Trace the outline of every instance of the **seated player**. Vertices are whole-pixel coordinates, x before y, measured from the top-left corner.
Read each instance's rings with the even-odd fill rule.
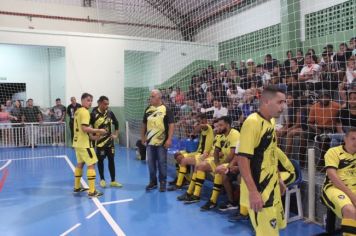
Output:
[[[216,207],[216,203],[222,186],[222,177],[220,174],[216,174],[215,171],[217,166],[224,163],[229,163],[233,159],[235,151],[236,146],[238,143],[240,136],[239,132],[235,129],[231,128],[231,124],[232,122],[231,118],[227,116],[224,116],[218,119],[218,125],[220,129],[222,135],[219,141],[215,144],[214,155],[213,157],[209,157],[204,160],[196,166],[196,182],[194,191],[192,195],[185,199],[185,203],[188,204],[198,202],[200,201],[200,196],[202,187],[207,173],[211,172],[214,173],[214,186],[211,198],[203,208],[203,209],[211,209]]]
[[[356,235],[356,128],[354,127],[348,130],[344,138],[345,146],[340,145],[329,149],[325,155],[326,180],[322,188],[322,200],[328,208],[329,207],[341,220],[341,229],[344,236]]]
[[[190,181],[189,184],[187,191],[183,194],[177,197],[178,202],[179,201],[183,201],[187,200],[191,195],[192,197],[195,188],[196,182],[197,172],[195,168]],[[221,142],[223,135],[218,124],[218,120],[214,120],[213,124],[214,128],[214,134],[215,134],[211,151],[208,156],[209,157],[213,157],[215,150],[215,144]],[[202,162],[204,157],[205,156],[200,156],[199,158],[195,158],[195,161],[198,163]],[[219,155],[222,155],[221,151],[220,150]]]
[[[168,191],[173,191],[177,189],[181,189],[183,184],[184,178],[187,172],[187,165],[195,166],[196,164],[201,158],[204,159],[208,156],[212,148],[213,143],[214,139],[214,133],[212,127],[208,124],[207,119],[205,114],[200,114],[198,117],[198,124],[197,128],[200,130],[200,134],[198,148],[196,152],[189,153],[185,152],[180,152],[175,156],[176,160],[179,165],[179,171],[176,183],[176,185],[169,188],[168,187]]]

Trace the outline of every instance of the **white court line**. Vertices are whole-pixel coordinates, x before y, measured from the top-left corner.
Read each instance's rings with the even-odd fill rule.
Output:
[[[102,205],[105,206],[103,205],[108,205],[127,202],[133,201],[133,199],[125,199],[123,200],[114,201],[108,202],[101,202]],[[90,219],[91,218],[100,211],[99,210],[98,208],[97,210],[96,210],[87,216],[86,219]]]
[[[87,216],[86,219],[90,219],[91,218],[100,211],[98,210],[100,209],[96,209],[96,210]]]
[[[56,155],[58,156],[44,156],[36,157],[20,158],[6,159],[0,160],[0,162],[9,161],[9,160],[14,161],[29,160],[41,159],[50,158],[65,158],[64,156],[60,156]]]
[[[11,164],[12,160],[8,160],[1,168],[0,166],[0,171],[4,169],[10,164]]]
[[[125,234],[119,226],[108,212],[103,206],[101,202],[96,198],[92,198],[93,201],[98,208],[115,233],[120,236],[125,236]],[[75,168],[73,164],[69,159],[68,156],[64,156],[64,160],[65,159],[72,170],[74,172],[75,172]],[[81,182],[83,186],[83,187],[88,188],[88,186],[82,177]]]
[[[114,201],[106,202],[102,202],[102,205],[108,205],[120,203],[128,202],[133,201],[132,197],[131,199],[127,199]]]
[[[63,233],[59,235],[61,236],[64,236],[69,234],[71,232],[77,228],[82,224],[78,223],[72,227]]]

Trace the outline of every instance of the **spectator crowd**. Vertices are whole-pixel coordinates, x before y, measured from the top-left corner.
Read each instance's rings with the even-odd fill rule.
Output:
[[[277,133],[279,144],[289,156],[292,153],[300,153],[300,157],[305,160],[307,141],[313,141],[322,154],[318,166],[323,166],[323,155],[330,145],[334,146],[340,144],[347,129],[356,126],[356,68],[355,64],[356,44],[356,37],[352,37],[348,43],[339,43],[338,49],[334,49],[334,45],[330,44],[325,45],[324,50],[319,56],[311,47],[305,54],[300,49],[295,52],[291,51],[286,51],[286,59],[282,61],[276,59],[270,54],[265,55],[263,64],[256,64],[253,59],[240,62],[238,67],[236,61],[231,61],[229,67],[223,62],[217,69],[212,65],[202,69],[199,75],[193,75],[189,88],[185,91],[178,87],[161,88],[162,100],[174,113],[176,125],[176,134],[181,138],[190,137],[193,130],[196,117],[199,113],[205,113],[211,122],[215,119],[228,115],[232,118],[234,127],[239,129],[247,116],[258,110],[259,99],[262,89],[269,85],[275,85],[286,91],[287,97],[287,106],[285,112],[277,122]],[[295,138],[299,138],[299,145],[292,145]],[[291,150],[296,146],[299,150]]]

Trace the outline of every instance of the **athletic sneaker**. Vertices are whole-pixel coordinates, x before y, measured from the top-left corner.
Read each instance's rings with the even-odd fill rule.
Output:
[[[91,198],[98,197],[103,195],[103,193],[96,190],[92,193],[88,193],[88,197]]]
[[[86,191],[87,191],[90,189],[81,187],[73,190],[74,193],[78,193]]]
[[[212,209],[216,208],[217,204],[212,202],[210,200],[206,202],[207,203],[203,205],[200,209],[202,211],[208,211]]]
[[[181,195],[177,197],[177,200],[180,201],[184,201],[188,199],[191,195],[186,192]]]
[[[199,197],[192,195],[188,197],[184,202],[184,204],[189,204],[196,203],[200,201],[200,197]]]
[[[166,190],[171,191],[182,190],[182,186],[178,186],[174,185],[167,188],[169,189]]]
[[[115,187],[120,188],[124,186],[120,183],[116,181],[114,181],[110,183],[111,188],[112,187]]]
[[[246,215],[242,215],[238,212],[230,216],[229,217],[228,221],[231,222],[247,221],[249,220],[249,216],[248,215],[244,216]]]
[[[146,191],[152,190],[156,188],[157,188],[157,183],[151,182],[146,186]]]
[[[105,180],[101,180],[100,182],[100,186],[103,188],[107,187],[106,186],[106,181]]]
[[[223,202],[220,206],[219,204],[219,210],[225,212],[223,211],[234,210],[238,209],[238,205],[239,204],[235,203],[229,201],[224,203]]]

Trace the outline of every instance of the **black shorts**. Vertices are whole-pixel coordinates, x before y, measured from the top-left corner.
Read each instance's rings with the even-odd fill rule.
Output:
[[[99,160],[103,160],[107,157],[109,158],[113,158],[115,155],[115,147],[113,146],[110,146],[106,147],[97,147],[96,149],[96,153]]]

